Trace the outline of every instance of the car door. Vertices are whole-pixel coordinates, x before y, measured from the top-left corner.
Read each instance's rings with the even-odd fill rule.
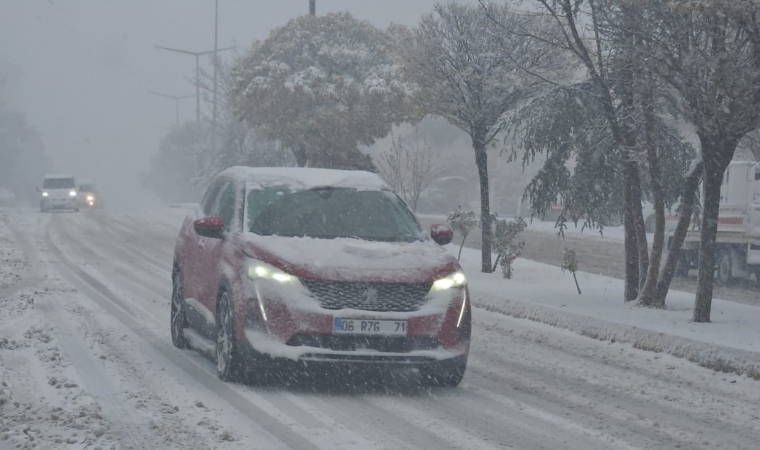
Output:
[[[216,303],[219,286],[228,268],[235,265],[229,258],[234,258],[234,245],[230,237],[231,233],[238,231],[239,226],[236,212],[239,198],[236,185],[232,180],[228,180],[222,186],[211,215],[221,217],[225,225],[225,236],[221,239],[204,238],[200,249],[201,255],[201,268],[198,274],[203,290],[200,294],[199,299],[205,308],[216,316]]]
[[[207,239],[197,234],[193,226],[193,221],[211,215],[218,200],[219,194],[226,181],[221,179],[213,182],[207,191],[196,212],[188,217],[187,221],[183,228],[183,241],[181,245],[181,266],[183,277],[184,296],[189,309],[189,320],[192,327],[202,331],[207,328],[209,320],[213,318],[210,311],[206,309],[200,300],[205,290],[204,285],[207,281],[203,276],[206,271],[204,249]]]

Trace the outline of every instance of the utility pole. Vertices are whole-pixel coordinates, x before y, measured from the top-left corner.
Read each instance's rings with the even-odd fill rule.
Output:
[[[214,32],[213,71],[213,100],[212,123],[211,150],[214,155],[216,151],[217,118],[217,94],[218,86],[217,82],[218,60],[217,53],[218,55],[218,13],[219,1],[215,0],[215,15]]]
[[[155,48],[190,55],[195,57],[196,63],[196,121],[200,123],[200,65],[199,60],[202,55],[214,54],[215,61],[217,52],[229,50],[235,48],[234,46],[220,49],[215,48],[214,50],[200,51],[201,52],[165,47],[156,45]]]
[[[193,97],[193,95],[176,96],[159,92],[151,91],[149,89],[148,93],[159,96],[175,100],[175,127],[179,129],[179,104],[180,100],[181,100]]]
[[[316,14],[316,0],[309,0],[309,13],[311,16],[315,16]]]

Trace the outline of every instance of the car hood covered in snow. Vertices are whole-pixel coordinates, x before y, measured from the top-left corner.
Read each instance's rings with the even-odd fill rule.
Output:
[[[253,258],[264,261],[300,278],[342,281],[393,282],[431,282],[439,278],[444,277],[459,269],[459,263],[440,246],[430,240],[408,242],[376,242],[357,239],[324,239],[265,236],[246,233],[239,236],[239,245],[246,254]]]

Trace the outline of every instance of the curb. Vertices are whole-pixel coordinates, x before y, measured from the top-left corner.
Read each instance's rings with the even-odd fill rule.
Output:
[[[521,319],[526,319],[571,331],[580,335],[603,341],[630,343],[634,348],[659,353],[664,353],[687,360],[709,369],[719,372],[748,376],[760,381],[760,353],[723,346],[653,331],[633,326],[616,323],[533,304],[506,299],[500,299],[501,306],[479,300],[480,295],[473,295],[473,305],[489,311]]]

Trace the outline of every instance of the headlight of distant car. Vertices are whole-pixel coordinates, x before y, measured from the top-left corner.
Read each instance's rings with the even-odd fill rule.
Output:
[[[94,196],[90,195],[89,194],[86,198],[86,200],[90,202],[94,201]]]
[[[77,192],[73,190],[69,192],[69,194],[72,198],[73,197],[77,196]]]
[[[273,266],[257,260],[250,260],[247,269],[247,276],[253,280],[272,280],[284,284],[300,284],[300,280],[296,277],[285,272]]]
[[[49,193],[47,192],[42,192],[42,196],[44,197],[48,197],[49,195]]]
[[[466,279],[465,275],[460,271],[458,271],[444,278],[435,281],[432,286],[431,292],[438,292],[446,290],[453,288],[461,287],[466,285]]]

